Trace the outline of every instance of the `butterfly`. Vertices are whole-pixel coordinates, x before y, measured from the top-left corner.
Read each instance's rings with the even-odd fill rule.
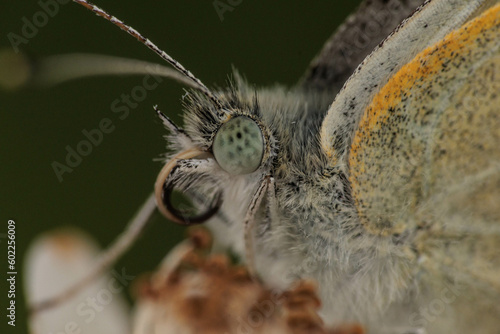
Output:
[[[498,93],[499,89],[500,5],[498,1],[427,0],[423,1],[366,1],[331,37],[297,85],[293,87],[254,88],[236,72],[228,88],[211,90],[181,65],[136,31],[87,1],[75,0],[138,39],[177,69],[193,88],[184,98],[184,127],[176,125],[156,107],[158,115],[170,133],[168,139],[174,151],[158,176],[154,194],[144,205],[145,213],[154,210],[154,202],[167,218],[185,225],[207,223],[220,247],[229,248],[244,260],[250,272],[270,286],[283,287],[298,279],[312,278],[318,282],[323,318],[326,323],[359,322],[372,333],[441,332],[496,332],[499,326],[500,240],[500,169]],[[200,210],[193,215],[172,204],[173,190],[183,191]]]

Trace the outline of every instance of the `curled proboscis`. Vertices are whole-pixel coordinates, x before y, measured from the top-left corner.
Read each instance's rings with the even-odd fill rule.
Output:
[[[155,185],[155,197],[159,211],[168,219],[176,223],[183,225],[189,225],[200,224],[206,221],[216,213],[220,207],[222,200],[221,192],[217,194],[212,206],[200,214],[193,216],[187,215],[173,206],[172,201],[172,195],[175,185],[169,177],[178,165],[179,160],[185,160],[192,159],[206,155],[207,153],[203,151],[195,149],[189,149],[179,153],[175,156],[163,167],[158,176]]]

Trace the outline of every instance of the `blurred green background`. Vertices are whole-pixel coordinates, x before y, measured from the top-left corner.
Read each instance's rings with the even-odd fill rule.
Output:
[[[153,160],[165,151],[166,143],[162,137],[165,132],[152,109],[155,103],[180,125],[182,86],[172,82],[164,82],[155,90],[148,92],[147,98],[122,122],[110,110],[111,102],[142,82],[142,76],[128,77],[102,77],[75,81],[46,90],[25,89],[9,93],[0,90],[0,214],[0,234],[7,233],[7,219],[15,219],[17,226],[17,245],[18,293],[21,289],[23,274],[21,267],[25,251],[31,241],[42,232],[66,225],[78,226],[93,235],[103,247],[112,241],[152,190],[156,175],[162,166]],[[233,64],[252,83],[258,86],[280,83],[290,86],[300,78],[309,63],[332,32],[358,4],[360,0],[314,1],[243,1],[221,21],[211,1],[101,1],[95,3],[134,27],[159,45],[191,71],[208,86],[224,85]],[[60,6],[59,11],[22,49],[32,56],[39,56],[78,52],[106,54],[162,62],[158,57],[125,33],[78,5],[69,3]],[[134,275],[153,269],[172,246],[182,238],[184,229],[165,220],[157,214],[155,221],[135,246],[118,264]],[[84,137],[81,130],[96,128],[103,117],[111,118],[116,127],[71,174],[64,174],[64,182],[59,182],[51,166],[52,161],[65,162],[67,144],[74,148]],[[4,1],[0,15],[1,48],[9,47],[8,32],[20,34],[24,16],[30,20],[42,7],[35,1]],[[6,325],[7,290],[3,278],[0,285],[1,333],[12,332],[13,328]],[[15,332],[26,333],[22,293],[17,295],[17,318]],[[0,239],[2,272],[6,273],[6,239]]]

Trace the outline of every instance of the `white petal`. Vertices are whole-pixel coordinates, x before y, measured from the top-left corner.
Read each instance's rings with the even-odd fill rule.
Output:
[[[118,279],[113,275],[107,274],[61,305],[40,312],[30,318],[30,328],[32,333],[37,334],[66,333],[71,334],[125,334],[130,332],[128,306],[122,295],[130,281],[122,277]],[[25,288],[29,306],[55,296],[71,286],[92,268],[99,250],[95,242],[81,232],[71,231],[59,231],[39,237],[30,248],[27,255],[25,265]]]

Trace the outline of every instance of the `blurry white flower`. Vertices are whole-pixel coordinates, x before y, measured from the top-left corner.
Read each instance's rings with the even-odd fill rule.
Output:
[[[55,333],[76,334],[92,334],[96,333],[117,334],[125,334],[130,333],[129,309],[121,293],[131,281],[119,271],[114,271],[91,284],[65,303],[38,313],[31,316],[29,325],[32,334],[51,334]],[[81,232],[72,230],[66,230],[43,235],[36,239],[28,251],[25,263],[25,287],[28,305],[32,305],[57,295],[73,285],[87,272],[91,269],[99,253],[99,248],[92,240]]]
[[[299,281],[288,291],[272,290],[250,276],[246,268],[232,264],[228,256],[221,254],[210,254],[211,236],[204,228],[192,228],[188,239],[176,246],[165,258],[156,272],[144,276],[133,284],[137,302],[129,323],[129,313],[120,294],[129,277],[115,272],[94,283],[68,302],[51,309],[41,311],[32,317],[30,325],[32,332],[38,334],[61,333],[126,334],[264,334],[361,334],[365,331],[358,325],[347,325],[342,328],[327,329],[317,312],[321,304],[317,296],[315,282]],[[30,304],[43,301],[75,283],[92,265],[98,250],[88,238],[79,233],[58,232],[39,238],[33,246],[27,259],[27,275],[26,288]]]

